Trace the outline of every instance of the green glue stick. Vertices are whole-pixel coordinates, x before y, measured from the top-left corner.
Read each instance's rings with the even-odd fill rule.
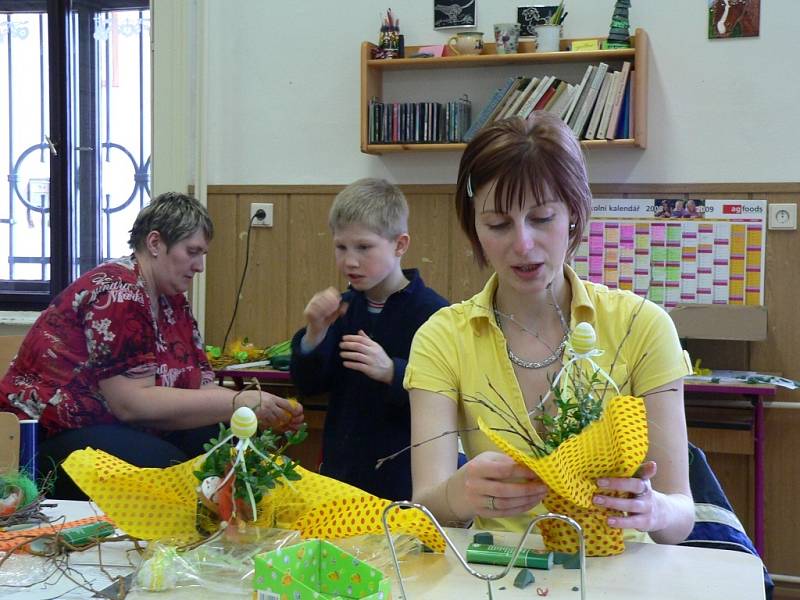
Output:
[[[483,564],[499,565],[503,566],[508,565],[516,548],[508,546],[472,543],[468,545],[466,556],[467,562]],[[537,569],[548,570],[553,566],[553,552],[522,548],[514,563],[514,566]]]

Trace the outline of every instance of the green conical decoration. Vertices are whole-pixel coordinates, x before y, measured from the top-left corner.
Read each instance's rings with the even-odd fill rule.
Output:
[[[617,0],[615,4],[614,11],[612,16],[608,38],[604,43],[603,47],[608,49],[623,48],[630,48],[630,26],[628,14],[628,10],[631,5],[630,0]]]

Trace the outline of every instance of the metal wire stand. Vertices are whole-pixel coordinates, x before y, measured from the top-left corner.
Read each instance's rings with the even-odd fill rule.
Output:
[[[553,513],[548,513],[536,516],[531,521],[520,540],[508,564],[502,572],[495,574],[487,574],[476,571],[469,565],[432,513],[423,505],[407,501],[395,501],[388,505],[382,513],[382,522],[384,531],[387,537],[400,587],[402,600],[410,600],[405,590],[394,543],[387,520],[389,512],[396,507],[402,507],[418,509],[427,517],[442,536],[465,570],[471,575],[487,582],[488,600],[494,600],[492,582],[503,578],[509,573],[522,549],[527,538],[534,526],[541,521],[551,519],[563,521],[575,529],[579,538],[580,594],[581,600],[586,600],[586,587],[585,540],[581,526],[573,519],[564,515]]]

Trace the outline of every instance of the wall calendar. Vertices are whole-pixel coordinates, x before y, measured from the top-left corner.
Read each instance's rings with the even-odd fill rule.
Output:
[[[764,305],[764,271],[767,200],[677,199],[594,199],[591,220],[573,260],[573,265],[579,277],[614,288],[630,290],[668,309],[683,304],[719,304]]]

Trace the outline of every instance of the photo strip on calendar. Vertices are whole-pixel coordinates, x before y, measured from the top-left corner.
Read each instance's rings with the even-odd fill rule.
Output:
[[[646,297],[667,309],[686,304],[728,304],[760,306],[764,304],[764,277],[767,200],[703,199],[601,199],[593,199],[592,218],[573,259],[573,267],[580,278],[615,288],[625,289]]]

